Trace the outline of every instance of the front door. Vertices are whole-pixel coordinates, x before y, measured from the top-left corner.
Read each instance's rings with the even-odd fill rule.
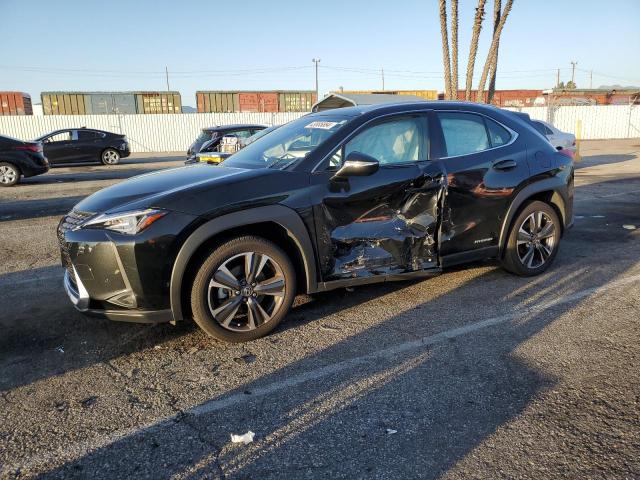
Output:
[[[52,135],[43,140],[43,144],[44,154],[52,165],[56,165],[68,163],[75,161],[78,155],[77,144],[77,131],[73,130],[65,130]]]
[[[444,181],[440,164],[429,160],[430,141],[427,115],[414,114],[389,118],[366,127],[337,150],[326,169],[311,176],[315,188],[322,190],[322,202],[314,207],[320,267],[324,281],[400,274],[432,268],[437,265],[437,247],[439,202]],[[376,172],[367,176],[333,177],[341,162],[352,152],[360,152],[378,160],[380,165]]]

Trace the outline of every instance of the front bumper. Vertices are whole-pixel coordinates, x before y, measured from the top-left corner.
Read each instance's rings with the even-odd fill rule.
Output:
[[[117,321],[141,323],[162,323],[171,322],[173,319],[172,313],[170,309],[160,310],[118,310],[96,309],[90,308],[90,297],[76,272],[75,282],[67,269],[64,274],[64,288],[70,300],[77,310],[87,315]]]
[[[173,212],[165,219],[158,222],[136,236],[129,236],[99,229],[83,229],[78,227],[88,216],[79,218],[73,211],[61,221],[58,230],[62,264],[65,268],[64,288],[72,304],[80,311],[89,315],[109,318],[113,320],[147,323],[155,323],[172,321],[169,297],[169,281],[171,269],[179,243],[178,238],[186,226],[190,224],[194,217]]]
[[[130,156],[131,150],[130,152],[130,147],[127,143],[122,149],[122,145],[119,149],[118,147],[118,151],[119,153],[121,158],[125,158],[129,156]]]

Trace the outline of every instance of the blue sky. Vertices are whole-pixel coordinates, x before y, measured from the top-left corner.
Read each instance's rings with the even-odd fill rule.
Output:
[[[74,0],[64,1],[0,0],[0,90],[21,90],[37,98],[42,90],[166,90],[164,67],[168,66],[171,89],[181,91],[184,105],[194,105],[195,90],[250,89],[314,89],[313,57],[320,58],[320,93],[338,89],[381,89],[380,68],[384,68],[386,89],[443,89],[440,35],[437,0],[389,0],[303,2],[286,0],[227,2],[185,0],[178,2],[156,0],[120,1]],[[589,70],[593,70],[593,86],[617,84],[640,84],[640,0],[516,0],[501,39],[497,88],[548,88],[554,85],[556,68],[561,68],[561,80],[570,80],[570,61],[577,60],[576,82],[579,87],[589,87]],[[477,0],[459,0],[461,88],[464,76],[474,10]],[[478,80],[490,41],[493,0],[488,0],[476,67]]]

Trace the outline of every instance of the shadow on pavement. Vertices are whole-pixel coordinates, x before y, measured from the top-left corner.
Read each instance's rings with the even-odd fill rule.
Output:
[[[530,313],[525,308],[532,297],[544,298],[544,291],[563,292],[567,297],[585,289],[604,285],[623,274],[626,268],[611,269],[607,275],[570,263],[547,274],[544,282],[517,279],[501,289],[494,302],[512,302],[504,313],[522,312],[500,326],[430,344],[396,351],[391,345],[383,355],[376,354],[384,338],[397,329],[405,331],[409,318],[405,312],[272,373],[187,410],[177,412],[175,417],[132,433],[46,474],[47,478],[89,477],[93,478],[132,477],[148,471],[162,471],[162,476],[183,478],[220,477],[223,471],[227,478],[354,478],[358,477],[413,478],[419,471],[422,478],[438,478],[500,427],[522,412],[537,393],[552,388],[556,380],[520,361],[513,351],[580,302],[565,303]],[[467,282],[461,287],[416,307],[421,319],[407,339],[429,338],[438,332],[475,323],[444,309],[459,303],[462,291],[479,285],[494,284],[504,273],[495,270]],[[320,366],[334,364],[339,358],[344,367],[293,385],[283,383],[306,372],[317,372]],[[256,442],[244,447],[229,446],[229,432],[256,431]],[[382,294],[386,287],[362,288],[361,299]],[[372,357],[349,364],[349,360],[369,353]],[[399,435],[388,436],[386,428],[397,430]],[[311,317],[317,311],[311,306],[306,313]]]
[[[599,165],[606,165],[618,163],[636,159],[638,155],[635,151],[628,154],[616,154],[594,155],[582,156],[581,161],[575,164],[575,168],[576,170]]]

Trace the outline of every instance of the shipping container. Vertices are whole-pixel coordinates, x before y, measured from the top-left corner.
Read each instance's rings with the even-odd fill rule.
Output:
[[[330,93],[341,94],[341,93],[348,94],[376,94],[399,95],[409,95],[416,96],[422,98],[426,100],[438,100],[438,90],[341,90],[333,92]]]
[[[157,114],[178,113],[182,113],[181,97],[178,92],[136,92],[136,97],[137,113],[144,114]]]
[[[240,112],[278,112],[279,105],[278,98],[278,93],[274,92],[242,92],[238,94],[239,100]]]
[[[284,90],[280,91],[196,91],[196,99],[197,111],[201,113],[246,112],[308,112],[317,99],[314,91],[289,91]]]
[[[6,91],[4,92],[0,92],[0,115],[4,116],[13,115],[33,115],[31,98],[28,94],[21,92],[12,92]]]
[[[528,107],[541,105],[545,105],[545,99],[542,90],[521,89],[517,90],[496,90],[493,97],[492,104],[501,107]],[[466,94],[466,90],[458,90],[457,99],[461,101],[465,100]],[[470,93],[470,102],[477,102],[477,91],[473,89]],[[483,93],[483,100],[485,104],[488,99],[488,92],[486,89]],[[440,93],[437,99],[444,100],[444,93]]]
[[[312,91],[279,91],[279,112],[310,112],[312,107],[316,102],[316,93]]]
[[[181,113],[181,98],[179,92],[143,92],[42,92],[41,96],[44,115],[125,114],[146,114],[169,113]]]

